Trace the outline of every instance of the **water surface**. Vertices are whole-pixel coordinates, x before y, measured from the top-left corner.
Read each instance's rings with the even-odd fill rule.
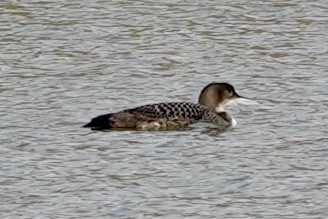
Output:
[[[0,136],[0,218],[246,218],[328,218],[328,150],[327,112],[328,89],[327,2],[318,0],[308,1],[206,1],[199,2],[187,1],[42,1],[0,2],[0,113],[1,117]],[[168,101],[196,101],[201,88],[212,81],[232,83],[240,94],[261,102],[262,106],[235,106],[227,109],[240,122],[235,129],[222,133],[203,127],[182,131],[160,132],[95,132],[80,127],[97,115],[149,103]]]

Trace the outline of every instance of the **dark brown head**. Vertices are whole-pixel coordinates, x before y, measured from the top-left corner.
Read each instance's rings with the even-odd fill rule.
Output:
[[[233,86],[227,83],[212,83],[203,88],[203,89],[200,94],[199,99],[199,104],[201,104],[206,106],[212,110],[218,112],[224,111],[224,107],[228,105],[230,105],[234,103],[242,103],[251,102],[253,101],[249,99],[241,96],[237,94]]]

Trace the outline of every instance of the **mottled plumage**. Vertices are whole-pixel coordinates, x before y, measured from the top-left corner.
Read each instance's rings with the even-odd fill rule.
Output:
[[[222,127],[229,127],[229,117],[222,117],[221,115],[210,110],[205,106],[198,104],[182,102],[171,102],[169,103],[162,103],[146,105],[118,112],[118,113],[102,115],[95,118],[88,124],[84,127],[91,127],[95,129],[127,128],[132,129],[160,129],[183,128],[190,124],[200,121],[211,122]]]
[[[89,123],[84,126],[97,130],[110,129],[134,129],[149,130],[176,129],[183,128],[193,123],[200,121],[209,122],[217,125],[217,128],[224,129],[232,125],[233,119],[230,115],[223,110],[224,105],[228,105],[229,101],[238,98],[242,98],[235,92],[233,87],[229,84],[223,83],[212,83],[205,87],[202,91],[200,95],[198,104],[185,102],[175,102],[151,104],[125,110],[117,112],[98,116]]]

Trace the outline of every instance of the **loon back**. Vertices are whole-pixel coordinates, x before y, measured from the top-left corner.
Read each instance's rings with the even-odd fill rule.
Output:
[[[224,112],[216,113],[210,110],[206,107],[200,104],[181,102],[174,102],[170,103],[165,103],[151,104],[138,107],[121,111],[120,112],[102,115],[95,118],[83,127],[90,127],[95,130],[112,129],[145,129],[147,130],[152,129],[156,130],[161,129],[172,129],[183,128],[190,124],[200,121],[205,121],[214,123],[220,126],[220,128],[225,128],[229,126],[231,122],[228,114]]]

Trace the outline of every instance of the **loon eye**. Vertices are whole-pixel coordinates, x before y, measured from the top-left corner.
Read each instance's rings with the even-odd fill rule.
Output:
[[[229,93],[233,91],[233,88],[231,86],[227,86],[226,88]]]

